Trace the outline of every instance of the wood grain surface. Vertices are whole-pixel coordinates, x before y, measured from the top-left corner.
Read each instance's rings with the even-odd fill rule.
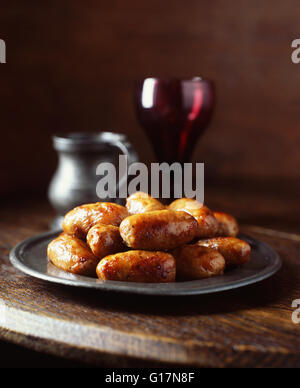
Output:
[[[300,298],[300,238],[297,234],[279,233],[258,227],[244,227],[242,231],[268,243],[281,254],[284,265],[280,272],[272,278],[256,285],[215,295],[183,298],[161,298],[129,296],[83,290],[50,284],[26,276],[11,267],[8,257],[10,249],[23,239],[46,230],[53,214],[45,202],[33,201],[1,207],[0,228],[0,338],[38,351],[99,366],[152,366],[173,365],[208,367],[300,367],[300,326],[292,322],[292,301]]]

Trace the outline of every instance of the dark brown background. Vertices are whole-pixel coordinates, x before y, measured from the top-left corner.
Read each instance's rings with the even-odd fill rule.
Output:
[[[0,20],[0,37],[7,42],[7,64],[0,65],[0,117],[1,139],[0,166],[1,195],[15,191],[44,190],[55,167],[55,154],[51,148],[50,135],[55,132],[109,130],[126,132],[146,162],[152,160],[153,154],[147,139],[136,121],[132,101],[133,82],[136,78],[152,75],[169,75],[184,76],[203,75],[216,81],[218,97],[216,113],[209,129],[195,150],[194,161],[205,161],[207,176],[210,181],[219,182],[243,181],[250,185],[253,180],[291,188],[297,183],[299,176],[300,117],[299,113],[300,91],[300,66],[291,63],[291,41],[300,36],[299,27],[300,4],[298,0],[275,1],[271,0],[225,0],[203,1],[162,0],[139,1],[135,0],[85,1],[8,1],[1,5]]]

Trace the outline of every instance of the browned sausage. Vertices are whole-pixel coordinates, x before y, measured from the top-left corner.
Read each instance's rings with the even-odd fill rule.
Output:
[[[126,205],[128,211],[131,215],[143,213],[152,211],[163,210],[165,209],[165,207],[161,202],[147,194],[142,192],[136,192],[129,197],[127,198]]]
[[[169,210],[162,210],[141,214],[133,215],[123,220],[120,226],[120,233],[127,246],[137,249],[154,250],[167,250],[172,249],[191,241],[197,236],[198,230],[198,225],[196,221],[192,216],[185,212],[176,212]]]
[[[119,227],[110,225],[97,224],[89,230],[87,237],[87,242],[90,248],[94,255],[100,259],[104,258],[104,257],[124,250],[124,246],[123,241],[120,235]]]
[[[218,229],[217,236],[224,237],[235,237],[238,235],[239,231],[238,223],[236,219],[231,215],[226,213],[220,212],[215,212],[213,213],[216,218],[218,222]]]
[[[176,266],[177,278],[183,280],[202,279],[224,274],[225,266],[225,260],[221,254],[217,251],[213,249],[201,246],[194,244],[196,245],[185,245],[176,249],[172,253],[174,257],[176,262]]]
[[[193,199],[189,198],[180,198],[182,199],[178,199],[172,202],[168,207],[169,210],[178,211],[185,211],[202,208],[203,206],[203,204]]]
[[[77,207],[69,212],[65,217],[63,223],[63,228],[64,232],[70,235],[73,235],[79,238],[84,239],[89,231],[95,224],[100,223],[110,225],[119,226],[122,220],[128,216],[128,212],[126,208],[117,204],[113,203],[100,202],[98,203],[84,205]]]
[[[208,238],[216,236],[218,228],[218,222],[214,215],[213,215],[212,211],[205,206],[202,207],[202,208],[190,210],[187,212],[190,214],[197,220],[199,228],[198,229],[198,233],[197,237],[202,238]]]
[[[154,283],[161,283],[174,282],[176,275],[175,258],[170,254],[162,252],[137,251],[129,251],[108,256],[101,260],[97,268],[97,274],[99,279],[120,281]]]
[[[214,215],[212,211],[205,206],[199,202],[193,199],[186,198],[182,198],[174,201],[167,207],[171,210],[180,211],[184,211],[192,215],[197,221],[199,226],[198,233],[197,237],[202,238],[206,238],[215,237],[217,233],[218,227],[218,222]]]
[[[47,252],[50,260],[55,266],[63,270],[74,274],[86,276],[96,276],[96,268],[99,262],[99,259],[95,257],[91,251],[86,243],[79,239],[68,235],[64,233],[49,244]]]
[[[232,237],[218,237],[213,239],[205,240],[200,240],[196,243],[199,245],[215,249],[222,254],[226,261],[226,265],[231,266],[237,266],[248,263],[250,259],[251,249],[250,245],[246,242],[242,240]]]

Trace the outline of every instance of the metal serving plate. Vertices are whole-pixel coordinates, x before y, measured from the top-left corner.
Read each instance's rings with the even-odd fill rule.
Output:
[[[13,266],[26,274],[49,282],[78,287],[91,288],[100,290],[113,292],[162,296],[193,295],[209,294],[242,287],[259,282],[274,275],[280,268],[282,263],[278,254],[270,247],[266,244],[262,242],[245,235],[241,235],[240,238],[245,240],[251,245],[252,249],[251,261],[245,266],[228,271],[223,276],[213,277],[209,279],[171,283],[140,283],[109,281],[104,281],[92,278],[70,274],[57,268],[50,263],[47,257],[47,244],[59,234],[59,232],[49,232],[28,239],[17,245],[10,253],[10,259]]]

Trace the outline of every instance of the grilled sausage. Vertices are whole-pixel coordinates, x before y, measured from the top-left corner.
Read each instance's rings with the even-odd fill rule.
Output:
[[[199,246],[203,246],[215,249],[220,253],[221,253],[225,260],[226,261],[226,265],[231,266],[237,266],[248,263],[250,259],[251,249],[250,245],[246,242],[242,240],[232,237],[219,237],[211,239],[198,241],[197,243]]]
[[[91,250],[95,256],[101,259],[107,256],[124,250],[124,246],[123,241],[120,235],[119,227],[110,225],[97,224],[89,230],[87,237],[87,242]]]
[[[196,245],[185,245],[176,249],[172,253],[174,257],[176,262],[176,266],[177,278],[183,280],[191,280],[208,278],[213,276],[222,275],[224,272],[226,264],[225,265],[225,260],[221,254],[217,251],[213,249],[201,246],[194,244]]]
[[[205,206],[199,202],[193,199],[186,198],[182,198],[174,201],[167,207],[171,210],[180,211],[184,211],[192,215],[197,221],[199,226],[198,233],[197,237],[202,238],[206,238],[215,237],[217,233],[218,227],[218,222],[214,215],[212,211]]]
[[[239,231],[238,223],[236,219],[231,215],[226,213],[220,212],[215,212],[213,213],[216,218],[218,222],[218,227],[217,236],[224,237],[235,237],[238,235]]]
[[[77,207],[69,212],[65,217],[63,223],[63,228],[64,232],[70,235],[73,235],[79,238],[84,239],[91,228],[98,223],[109,225],[119,226],[122,220],[128,216],[128,212],[126,208],[114,203],[101,202],[97,203],[84,205]]]
[[[198,233],[197,237],[202,238],[208,238],[216,236],[218,229],[218,222],[211,210],[209,209],[205,206],[202,207],[202,208],[190,210],[187,212],[190,214],[195,218],[198,223],[199,228],[198,229]]]
[[[137,249],[154,250],[170,250],[191,241],[197,236],[198,230],[198,225],[195,219],[187,213],[183,212],[176,212],[169,210],[163,210],[140,214],[133,215],[123,220],[120,226],[120,233],[127,246]]]
[[[99,262],[99,259],[95,257],[91,251],[86,243],[79,239],[68,235],[64,233],[49,244],[47,252],[50,260],[55,266],[63,270],[74,274],[86,276],[96,276],[96,268]]]
[[[136,192],[129,197],[127,198],[126,205],[128,211],[131,215],[143,213],[152,211],[163,210],[165,209],[165,207],[161,202],[147,194],[142,192]]]
[[[169,210],[178,211],[185,211],[202,208],[203,206],[203,204],[193,199],[189,198],[180,198],[182,199],[178,199],[172,202],[168,207]]]
[[[97,274],[99,279],[120,281],[154,283],[161,283],[174,282],[176,275],[175,258],[170,254],[162,252],[137,251],[129,251],[108,256],[101,260],[97,268]]]

